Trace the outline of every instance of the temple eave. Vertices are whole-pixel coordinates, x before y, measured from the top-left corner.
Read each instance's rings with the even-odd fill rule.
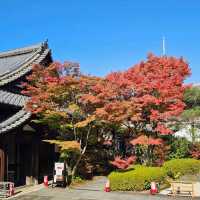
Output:
[[[15,66],[12,67],[15,68],[11,71],[6,71],[2,74],[0,74],[0,86],[6,85],[7,84],[13,81],[14,81],[30,72],[32,70],[32,66],[35,64],[41,64],[43,60],[44,60],[47,55],[51,53],[50,49],[45,49],[41,48],[33,55],[28,59],[24,62],[19,64],[19,67]]]
[[[24,123],[31,117],[31,113],[26,111],[24,108],[22,109],[18,112],[9,118],[4,121],[0,123],[0,134],[3,133],[7,132],[19,126]]]
[[[31,117],[31,113],[27,112],[24,107],[26,103],[29,98],[21,94],[20,91],[16,91],[14,90],[10,91],[9,87],[16,87],[16,81],[19,85],[21,78],[25,79],[25,76],[30,73],[34,64],[45,64],[45,59],[48,62],[52,62],[51,51],[48,47],[47,41],[36,45],[29,46],[0,53],[0,104],[8,107],[11,106],[18,107],[17,112],[13,112],[12,116],[10,115],[6,117],[4,121],[0,122],[0,133],[7,132],[19,126]]]

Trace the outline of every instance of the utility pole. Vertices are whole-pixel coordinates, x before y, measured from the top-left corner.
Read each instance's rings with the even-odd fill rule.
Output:
[[[165,41],[165,37],[163,35],[162,42],[162,53],[164,57],[166,54]]]

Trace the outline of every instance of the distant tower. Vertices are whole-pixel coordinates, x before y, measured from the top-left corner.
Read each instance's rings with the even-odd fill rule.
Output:
[[[162,42],[162,55],[165,56],[166,54],[165,41],[165,37],[163,35]]]

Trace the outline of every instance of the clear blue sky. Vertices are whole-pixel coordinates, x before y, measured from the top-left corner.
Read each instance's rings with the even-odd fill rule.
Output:
[[[50,47],[53,52],[53,59],[60,61],[68,60],[80,62],[82,71],[89,74],[100,75],[102,76],[111,71],[123,70],[143,59],[145,59],[148,52],[152,52],[158,55],[161,55],[161,42],[163,34],[166,38],[166,51],[167,55],[182,56],[187,59],[192,69],[192,75],[187,82],[200,82],[200,1],[196,0],[103,0],[6,0],[0,0],[0,51],[23,46],[42,41],[48,38]]]

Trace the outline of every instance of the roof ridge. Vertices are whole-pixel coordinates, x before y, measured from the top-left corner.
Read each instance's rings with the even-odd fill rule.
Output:
[[[43,42],[27,46],[19,48],[12,49],[5,51],[0,52],[0,58],[11,57],[9,56],[14,56],[27,53],[32,51],[36,51],[36,50],[45,46],[49,46],[48,45],[46,40],[45,42]]]
[[[40,52],[40,53],[35,54],[37,51],[34,54],[35,56],[28,61],[28,62],[23,64],[22,66],[18,68],[13,70],[14,71],[7,71],[7,72],[3,74],[3,76],[0,75],[0,87],[19,78],[19,77],[24,75],[30,71],[31,71],[33,63],[34,64],[40,64],[48,54],[49,53],[51,52],[50,49],[44,49],[48,46],[44,46]]]

